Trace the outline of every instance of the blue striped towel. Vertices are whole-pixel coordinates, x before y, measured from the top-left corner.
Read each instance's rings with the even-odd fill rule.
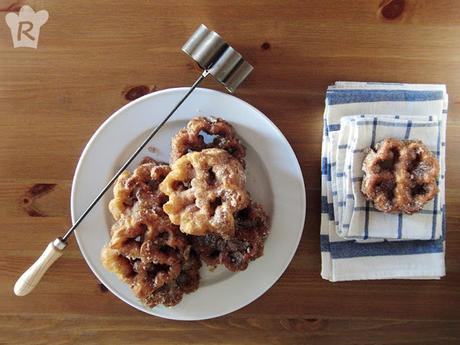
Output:
[[[445,174],[445,140],[442,129],[445,123],[444,118],[436,115],[423,116],[377,115],[360,115],[341,117],[337,143],[334,134],[331,138],[331,145],[329,150],[328,159],[331,163],[332,190],[334,211],[338,236],[348,239],[393,239],[397,240],[434,239],[440,238],[442,231],[442,219],[437,215],[441,214],[445,198],[444,184],[440,184],[439,193],[433,200],[427,203],[422,211],[414,215],[388,214],[376,210],[372,207],[372,203],[367,202],[361,192],[361,187],[363,176],[362,163],[369,147],[388,137],[410,140],[418,139],[423,141],[427,146],[439,159],[441,168],[440,179],[444,180]]]
[[[331,281],[402,278],[417,279],[437,279],[445,274],[444,257],[445,210],[444,202],[445,166],[445,128],[447,113],[447,93],[444,85],[426,85],[348,82],[338,82],[327,89],[322,152],[322,198],[321,233],[322,277]],[[374,211],[370,204],[364,201],[359,191],[362,177],[358,161],[362,161],[363,149],[387,136],[402,138],[420,138],[439,156],[441,167],[438,197],[425,207],[423,212],[416,216],[385,215]],[[414,230],[415,223],[419,228],[418,232]],[[424,240],[409,240],[417,237]],[[339,150],[346,150],[342,155]]]

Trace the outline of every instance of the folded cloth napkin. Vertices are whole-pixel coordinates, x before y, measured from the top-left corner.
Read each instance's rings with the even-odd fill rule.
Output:
[[[440,158],[441,171],[445,172],[445,126],[447,114],[447,93],[444,85],[429,85],[345,82],[338,82],[327,89],[322,150],[322,198],[321,233],[322,277],[331,281],[402,278],[411,279],[438,279],[445,274],[444,255],[445,213],[444,196],[440,195],[426,210],[431,223],[431,235],[429,240],[382,240],[382,238],[403,239],[413,237],[409,216],[397,216],[396,237],[393,230],[389,230],[390,236],[380,234],[373,239],[374,229],[380,231],[376,224],[370,224],[369,219],[379,219],[374,217],[374,212],[368,203],[360,204],[355,196],[359,193],[360,183],[355,161],[359,159],[353,152],[337,153],[338,147],[348,147],[344,150],[361,150],[367,137],[366,130],[361,131],[358,127],[370,125],[371,144],[390,131],[397,137],[405,138],[408,130],[408,138],[417,138],[416,127],[412,124],[437,123],[436,145],[433,149],[431,138],[428,144]],[[353,232],[344,233],[352,237],[367,239],[362,241],[342,238],[337,234],[344,230],[340,225],[353,224]],[[444,190],[445,177],[442,173],[438,181],[440,190]],[[366,223],[367,218],[367,234],[362,235],[360,221]],[[399,134],[397,129],[404,124],[404,134]],[[379,114],[370,116],[366,115],[360,119],[360,114]],[[344,179],[345,174],[352,176],[350,180]],[[395,124],[390,126],[382,126],[386,122]],[[337,167],[345,167],[345,171],[338,171]],[[374,141],[372,134],[375,126]],[[354,118],[341,120],[350,116]],[[347,127],[342,131],[341,126]]]
[[[366,201],[361,191],[361,184],[363,177],[362,164],[368,149],[383,139],[390,137],[407,140],[420,139],[437,156],[440,163],[440,178],[444,178],[444,173],[445,146],[440,145],[445,139],[441,130],[445,125],[442,118],[436,115],[424,116],[417,116],[360,115],[341,117],[337,146],[329,150],[331,163],[332,191],[335,217],[337,223],[337,234],[341,237],[351,239],[397,239],[401,240],[416,239],[440,239],[442,232],[442,219],[436,215],[441,214],[445,198],[444,184],[440,185],[438,195],[432,200],[418,213],[413,215],[393,214],[388,214],[375,210],[370,203]],[[335,151],[335,157],[331,155],[331,151]]]

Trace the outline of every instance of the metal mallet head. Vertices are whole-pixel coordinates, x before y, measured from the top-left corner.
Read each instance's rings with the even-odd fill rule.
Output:
[[[253,68],[238,52],[222,39],[220,35],[213,31],[211,31],[202,23],[183,46],[182,50],[193,59],[200,67],[211,75],[224,86],[229,92],[233,93],[238,87],[247,77],[252,72]]]

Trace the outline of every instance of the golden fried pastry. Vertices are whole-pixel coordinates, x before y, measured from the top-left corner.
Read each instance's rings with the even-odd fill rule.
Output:
[[[123,172],[117,180],[114,187],[114,197],[109,204],[109,209],[116,221],[127,211],[130,210],[138,211],[147,210],[151,208],[157,208],[161,210],[163,204],[167,201],[167,197],[158,190],[158,185],[166,176],[170,171],[169,165],[164,164],[160,164],[152,160],[144,160],[143,164],[136,168],[133,174],[127,171]]]
[[[263,255],[264,242],[268,234],[268,218],[261,206],[255,203],[251,203],[248,207],[236,213],[235,218],[236,229],[235,236],[229,239],[225,239],[216,234],[207,234],[203,236],[192,236],[192,243],[193,247],[203,261],[210,266],[215,266],[218,264],[222,264],[228,269],[235,272],[245,270],[248,266],[249,262],[254,260]]]
[[[244,271],[250,262],[263,255],[264,242],[268,234],[268,218],[261,206],[251,201],[245,186],[246,178],[244,167],[245,149],[238,139],[232,125],[221,119],[195,117],[172,139],[171,167],[157,162],[152,159],[144,159],[133,173],[125,172],[119,177],[114,187],[114,197],[108,205],[115,222],[110,231],[110,242],[102,249],[101,258],[103,266],[129,285],[137,297],[146,305],[152,307],[161,304],[172,306],[180,302],[184,293],[194,292],[199,286],[201,260],[210,265],[222,264],[231,271]]]
[[[216,233],[224,238],[228,238],[234,235],[235,227],[234,214],[248,206],[250,199],[245,187],[246,177],[244,169],[240,162],[225,150],[213,148],[197,152],[191,152],[180,158],[172,164],[171,171],[160,185],[160,191],[169,196],[169,201],[163,205],[163,209],[169,216],[172,223],[180,226],[181,231],[190,235],[203,235],[207,233]]]
[[[179,131],[172,139],[171,164],[181,157],[191,151],[200,151],[207,148],[217,148],[224,149],[240,161],[244,167],[245,148],[240,142],[233,127],[227,122],[220,118],[214,118],[196,117],[188,122],[187,126]],[[202,132],[214,137],[211,143],[205,143]]]
[[[420,211],[428,201],[434,198],[438,191],[437,182],[439,171],[439,164],[436,158],[420,140],[400,140],[388,138],[376,145],[376,149],[369,151],[363,162],[364,179],[362,185],[362,191],[367,200],[373,201],[375,208],[384,212],[413,214]]]
[[[108,245],[103,248],[101,255],[101,259],[105,268],[114,273],[123,281],[129,284],[136,295],[145,304],[151,307],[161,304],[171,306],[180,302],[184,293],[188,293],[197,289],[199,281],[199,270],[201,263],[198,256],[192,249],[186,236],[180,232],[179,228],[171,223],[162,209],[163,204],[167,201],[167,197],[158,188],[159,184],[170,171],[169,166],[151,160],[141,165],[131,174],[126,172],[119,177],[114,188],[114,198],[110,203],[110,210],[116,221],[111,230],[111,239]]]

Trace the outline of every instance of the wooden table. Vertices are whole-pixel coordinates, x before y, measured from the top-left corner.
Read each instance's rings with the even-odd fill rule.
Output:
[[[47,9],[51,19],[42,27],[38,49],[13,49],[9,29],[0,22],[0,232],[0,344],[23,344],[383,344],[460,344],[460,159],[460,1],[368,1],[193,1],[95,1],[29,0],[34,10]],[[295,150],[304,174],[308,199],[308,213],[303,237],[294,260],[280,280],[264,295],[245,308],[218,319],[196,322],[175,322],[149,316],[135,310],[108,293],[88,268],[73,239],[65,254],[51,269],[37,289],[29,296],[18,298],[13,295],[12,287],[19,274],[41,253],[45,245],[70,225],[69,203],[70,187],[75,167],[82,150],[91,135],[107,117],[130,100],[151,91],[190,84],[198,74],[191,60],[180,52],[181,45],[201,22],[220,33],[254,64],[256,70],[239,91],[239,96],[264,112],[283,132]],[[320,148],[325,88],[336,80],[386,81],[447,84],[449,96],[447,200],[448,210],[447,276],[439,281],[375,281],[330,283],[320,278],[319,224],[320,198]],[[23,1],[0,0],[1,12],[17,11]],[[208,80],[205,87],[221,89],[214,81]]]

